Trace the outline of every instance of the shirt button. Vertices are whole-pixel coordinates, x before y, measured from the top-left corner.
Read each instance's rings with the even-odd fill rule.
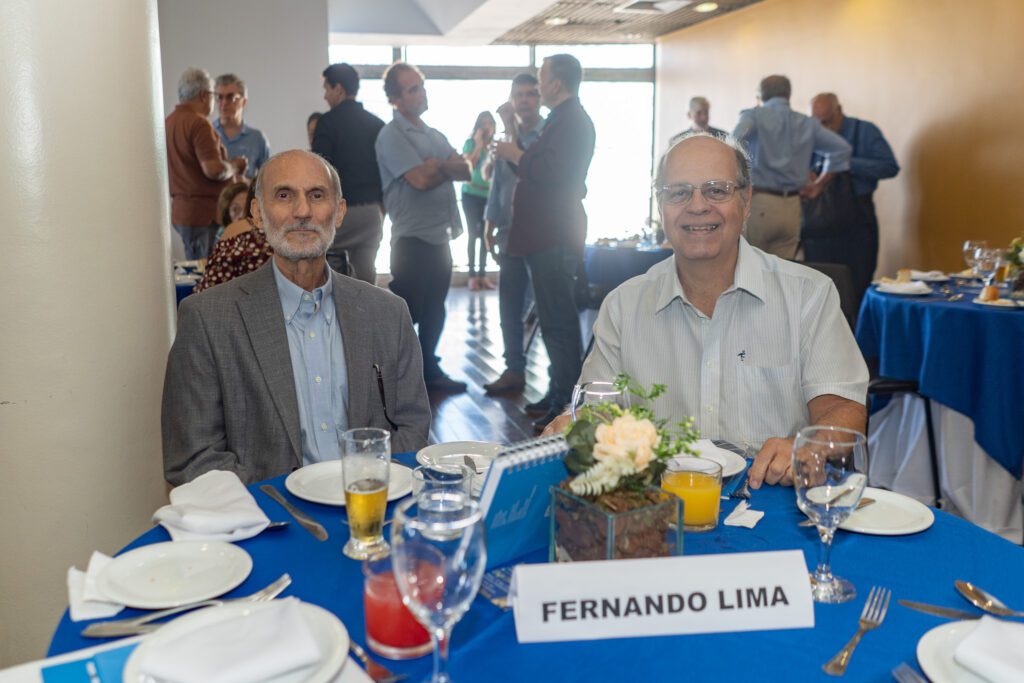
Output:
[[[315,332],[312,332],[312,331],[308,333],[308,336],[311,338],[315,338]]]
[[[316,376],[315,378],[315,382],[318,384],[320,384],[322,380],[323,379],[319,376]]]
[[[709,361],[705,363],[706,367],[711,368],[713,364],[711,361]]]
[[[706,408],[706,412],[710,413],[714,411],[714,410],[713,406],[709,405]]]
[[[320,426],[323,431],[326,431],[328,428],[328,426],[326,422],[321,422]]]
[[[290,315],[285,315],[286,321],[290,321],[292,318],[292,316]]]
[[[304,294],[303,296],[303,300],[308,301],[312,300],[309,294]]]

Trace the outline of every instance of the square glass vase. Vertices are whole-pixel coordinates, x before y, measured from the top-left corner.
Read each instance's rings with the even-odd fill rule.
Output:
[[[621,512],[613,512],[559,487],[551,487],[549,562],[562,562],[605,560],[679,556],[683,554],[683,500],[657,487],[647,487],[646,492],[657,501],[645,506]]]

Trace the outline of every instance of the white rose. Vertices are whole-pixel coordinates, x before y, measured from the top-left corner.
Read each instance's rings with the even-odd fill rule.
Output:
[[[644,469],[653,456],[653,449],[659,440],[657,429],[648,419],[638,420],[630,413],[617,418],[610,424],[601,424],[596,428],[593,455],[596,460],[600,461],[612,458],[630,458],[639,470]]]

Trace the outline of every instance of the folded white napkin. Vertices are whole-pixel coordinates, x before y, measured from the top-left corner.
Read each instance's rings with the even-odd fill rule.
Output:
[[[753,529],[765,514],[763,511],[757,511],[749,509],[749,502],[745,501],[741,501],[731,513],[724,519],[724,524],[728,526],[738,526]]]
[[[911,269],[910,272],[910,276],[912,280],[944,280],[948,278],[943,271],[939,270],[923,271]]]
[[[99,590],[96,584],[96,579],[105,566],[110,563],[113,559],[101,553],[94,550],[85,573],[73,567],[68,569],[67,578],[70,618],[76,622],[84,620],[103,618],[114,616],[124,609],[124,605],[109,601]]]
[[[255,683],[312,665],[323,658],[313,634],[303,616],[300,603],[295,597],[256,605],[233,617],[206,623],[146,653],[139,663],[141,672],[161,681],[173,683]]]
[[[878,285],[878,291],[886,293],[901,294],[928,294],[932,292],[932,288],[923,282],[919,281],[914,281],[909,283],[882,283]]]
[[[1018,683],[1024,679],[1024,624],[1003,621],[990,616],[983,616],[974,630],[958,644],[954,651],[954,658],[957,663],[992,683]]]
[[[213,540],[233,542],[253,537],[263,531],[271,523],[234,472],[214,470],[202,475],[191,482],[177,487],[170,492],[170,505],[163,506],[154,513],[153,520],[166,528],[174,540]]]

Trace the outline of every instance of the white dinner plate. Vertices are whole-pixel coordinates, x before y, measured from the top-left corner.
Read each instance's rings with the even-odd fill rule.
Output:
[[[219,541],[175,541],[143,546],[116,557],[102,570],[97,579],[97,586],[111,601],[142,609],[161,609],[179,606],[220,596],[241,584],[251,572],[252,559],[246,551],[233,544]]]
[[[862,497],[874,499],[875,503],[855,511],[840,525],[840,529],[863,534],[893,536],[914,534],[927,529],[934,523],[934,515],[931,509],[914,499],[904,495],[883,489],[866,487]]]
[[[925,274],[918,277],[911,276],[911,280],[916,281],[938,283],[948,282],[950,278],[948,275],[942,274]]]
[[[311,464],[294,471],[285,479],[285,487],[291,494],[308,501],[333,506],[345,507],[344,490],[342,478],[342,466],[340,460],[332,460]],[[390,462],[388,494],[388,501],[394,501],[410,493],[412,489],[412,478],[411,469],[401,464]]]
[[[917,645],[916,654],[919,665],[932,683],[986,683],[984,680],[956,662],[954,658],[954,651],[961,641],[969,635],[978,625],[978,620],[945,623],[932,629],[923,635]]]
[[[474,462],[481,478],[503,447],[499,444],[486,442],[470,441],[458,441],[441,444],[435,444],[424,448],[417,452],[416,459],[421,465],[456,464],[464,464],[464,456],[469,456]]]
[[[928,286],[927,291],[922,290],[914,291],[896,291],[886,288],[886,285],[877,285],[877,292],[898,296],[918,297],[923,296],[928,296],[932,294],[934,290]]]
[[[266,679],[261,683],[326,683],[333,681],[347,660],[349,636],[345,627],[333,614],[315,605],[300,602],[301,613],[312,635],[321,654],[321,661],[304,668]],[[223,620],[239,618],[259,609],[260,605],[254,604],[235,603],[197,611],[177,619],[145,638],[129,657],[125,665],[123,676],[123,683],[161,683],[143,675],[140,670],[140,665],[147,653],[180,637],[192,630],[205,627]]]
[[[694,448],[700,453],[700,457],[713,461],[721,465],[723,470],[723,479],[742,472],[746,465],[746,461],[742,456],[727,450],[718,447],[712,444],[708,441],[703,440],[694,444]]]
[[[976,298],[971,302],[981,305],[1002,308],[1013,309],[1017,307],[1024,307],[1024,302],[1003,298],[993,301],[982,301]]]

